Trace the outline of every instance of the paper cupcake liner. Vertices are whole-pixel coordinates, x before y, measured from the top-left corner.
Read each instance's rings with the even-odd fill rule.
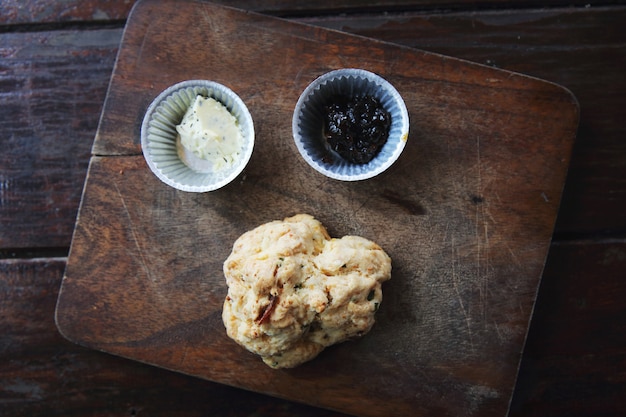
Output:
[[[354,181],[368,179],[380,174],[391,166],[401,154],[408,138],[409,126],[408,112],[401,96],[391,84],[381,77],[371,72],[360,69],[341,69],[324,74],[312,82],[301,95],[295,107],[292,123],[292,129],[295,142],[301,155],[309,165],[319,172],[331,178],[346,181]],[[324,106],[329,103],[331,98],[338,95],[347,96],[370,95],[376,98],[391,116],[392,121],[388,140],[377,155],[367,164],[354,164],[342,158],[331,150],[323,136],[324,114]],[[329,158],[329,154],[334,156]]]
[[[163,91],[149,106],[144,117],[141,130],[141,143],[144,156],[152,172],[163,182],[179,190],[190,192],[203,192],[212,191],[222,187],[234,180],[243,170],[251,157],[254,144],[254,128],[252,118],[245,104],[233,91],[218,83],[206,80],[188,80],[174,85]],[[241,129],[244,145],[240,156],[236,162],[231,166],[212,173],[210,163],[201,161],[177,145],[176,125],[180,123],[185,113],[198,95],[213,98],[221,103],[236,117]]]

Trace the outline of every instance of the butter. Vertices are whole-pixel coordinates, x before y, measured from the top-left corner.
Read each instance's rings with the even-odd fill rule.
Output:
[[[218,171],[231,166],[242,153],[243,143],[242,132],[237,120],[224,105],[212,98],[208,98],[198,95],[193,103],[186,112],[180,124],[176,126],[181,145],[195,156],[210,163],[212,171]]]

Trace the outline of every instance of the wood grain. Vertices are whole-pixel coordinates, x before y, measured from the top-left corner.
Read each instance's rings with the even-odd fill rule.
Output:
[[[341,414],[280,400],[167,371],[80,347],[64,339],[57,331],[54,322],[56,300],[66,263],[64,258],[25,260],[0,260],[0,385],[0,415],[13,417],[122,416],[176,416],[197,417],[209,415],[226,415],[234,417],[247,417],[256,413],[274,417],[286,417],[296,415],[304,417],[341,417]]]
[[[556,239],[587,236],[611,236],[626,229],[625,205],[626,151],[622,138],[626,135],[620,98],[626,96],[626,82],[621,70],[626,51],[624,32],[620,30],[626,9],[614,7],[577,10],[562,9],[498,12],[386,16],[301,19],[307,23],[342,30],[535,75],[564,85],[574,92],[582,108],[579,130],[556,229]],[[0,60],[3,70],[0,101],[0,127],[11,134],[1,139],[4,151],[0,156],[0,175],[4,185],[0,189],[0,221],[14,224],[0,233],[1,249],[67,247],[70,241],[91,146],[123,29],[86,28],[80,31],[49,31],[18,33],[0,33],[0,43],[6,47]],[[42,155],[51,145],[55,148],[54,158]],[[59,155],[73,155],[71,161]],[[77,110],[73,111],[58,111],[63,108]]]
[[[626,311],[623,306],[626,295],[626,282],[623,278],[626,270],[626,243],[617,241],[594,244],[582,241],[556,244],[552,247],[545,269],[526,346],[510,414],[511,417],[556,416],[617,416],[626,414],[626,404],[623,400],[626,392],[626,376],[624,372],[626,360]]]
[[[142,2],[129,21],[105,103],[81,209],[57,310],[57,324],[69,340],[130,358],[239,387],[364,416],[401,415],[506,415],[536,290],[552,232],[577,122],[577,103],[565,89],[540,80],[398,46],[201,3]],[[297,212],[312,213],[328,226],[332,235],[358,234],[375,239],[394,259],[394,278],[385,291],[387,301],[379,311],[379,324],[367,338],[333,348],[312,363],[290,371],[273,371],[225,337],[220,315],[225,289],[220,267],[236,237],[253,226]],[[411,117],[411,137],[402,157],[391,170],[371,181],[344,184],[311,174],[290,138],[291,112],[299,94],[317,75],[341,66],[358,66],[381,74],[396,86],[406,101]],[[147,170],[138,143],[139,122],[152,97],[177,80],[203,77],[227,84],[243,98],[254,117],[257,136],[255,153],[243,176],[229,187],[206,195],[183,194],[163,185]],[[189,16],[204,16],[209,32],[201,25],[185,30],[192,43],[179,43],[175,32]],[[186,44],[213,45],[208,55],[190,55]]]
[[[116,0],[112,1],[102,0],[35,0],[26,2],[19,0],[5,0],[0,3],[0,24],[9,25],[53,23],[83,21],[98,21],[125,20],[135,1],[131,0]]]
[[[414,10],[426,10],[491,8],[504,5],[508,7],[527,7],[531,5],[542,7],[552,6],[593,5],[595,2],[553,0],[531,0],[521,1],[489,0],[478,2],[471,0],[379,0],[375,1],[351,0],[336,0],[331,2],[299,0],[213,0],[212,2],[242,9],[284,16],[315,14],[366,13],[397,10],[401,11]],[[136,0],[33,0],[26,2],[19,0],[4,0],[0,5],[0,24],[13,24],[51,23],[84,21],[105,22],[126,19]]]
[[[564,198],[540,291],[511,409],[513,416],[616,416],[626,414],[623,399],[626,395],[623,318],[624,286],[623,242],[625,195],[623,99],[624,87],[624,6],[598,7],[593,2],[586,8],[513,9],[520,3],[490,4],[472,2],[458,5],[459,13],[394,13],[387,9],[378,13],[338,16],[333,14],[296,19],[320,26],[326,26],[533,75],[563,84],[574,92],[581,104],[581,121]],[[0,155],[0,257],[28,256],[55,245],[65,252],[70,241],[91,146],[121,35],[123,20],[131,4],[124,1],[100,2],[108,17],[88,7],[95,2],[61,0],[17,2],[0,1],[0,122],[5,133],[0,139],[4,151]],[[2,261],[0,295],[0,414],[4,416],[203,415],[326,416],[335,414],[199,380],[75,346],[59,336],[51,319],[65,261],[25,260]],[[46,164],[44,153],[33,150],[42,134],[31,134],[32,126],[44,127],[46,143],[53,143],[57,154],[77,152],[81,159],[71,164]],[[68,94],[67,85],[86,85],[91,82],[90,99],[78,94]],[[48,106],[55,96],[65,97],[67,108],[83,108],[82,112],[60,111],[62,104]],[[417,8],[436,9],[444,3],[416,4]],[[21,109],[34,108],[36,112],[19,111],[15,121],[15,102]],[[4,13],[11,6],[16,14]],[[76,20],[93,24],[75,25]],[[48,113],[58,120],[52,124]]]
[[[2,54],[1,62],[2,76],[0,83],[0,130],[8,134],[2,136],[0,158],[0,224],[12,224],[0,232],[0,248],[31,248],[68,247],[70,241],[94,136],[107,86],[119,42],[120,30],[102,30],[84,34],[68,31],[10,34],[1,34]]]
[[[620,237],[626,229],[626,149],[623,105],[618,104],[626,94],[626,78],[622,75],[626,64],[626,33],[617,22],[623,21],[626,11],[625,7],[606,7],[592,9],[575,9],[514,11],[510,10],[476,13],[458,13],[388,16],[384,21],[366,16],[305,19],[306,22],[447,55],[466,59],[487,65],[520,72],[552,81],[569,88],[579,101],[582,109],[579,129],[555,237],[576,238],[593,234],[610,235],[617,232]]]
[[[265,416],[337,417],[341,414],[260,395],[149,366],[77,346],[58,335],[53,319],[57,295],[65,267],[65,259],[0,260],[0,412],[3,416],[22,417],[90,416],[115,415],[185,416],[226,415],[234,417],[247,417],[255,413]],[[553,246],[547,261],[510,413],[511,417],[623,415],[626,411],[622,398],[626,390],[626,380],[621,372],[626,342],[622,304],[626,290],[625,281],[617,279],[626,267],[626,245],[606,243],[593,244],[565,243]]]

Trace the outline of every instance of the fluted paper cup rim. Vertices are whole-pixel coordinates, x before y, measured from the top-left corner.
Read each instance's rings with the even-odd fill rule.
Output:
[[[166,88],[149,104],[143,119],[141,129],[141,144],[144,157],[151,171],[164,183],[179,190],[189,192],[204,192],[213,191],[223,187],[233,181],[245,168],[251,157],[254,145],[254,126],[251,114],[243,101],[233,90],[218,82],[209,80],[196,79],[182,81]],[[213,98],[223,104],[236,118],[241,128],[244,145],[242,153],[234,165],[216,173],[204,173],[195,171],[185,164],[176,151],[176,138],[175,125],[180,123],[185,112],[197,95]]]
[[[403,99],[394,86],[382,77],[370,71],[356,68],[345,68],[330,71],[318,77],[305,88],[298,100],[295,107],[292,122],[292,134],[300,155],[315,170],[331,178],[344,181],[357,181],[372,178],[387,170],[400,156],[408,140],[409,124],[409,115]],[[351,163],[335,155],[332,159],[333,163],[328,162],[329,149],[322,136],[321,115],[319,109],[325,98],[335,94],[354,95],[367,92],[377,98],[392,117],[392,124],[388,140],[376,157],[366,164],[357,164]]]

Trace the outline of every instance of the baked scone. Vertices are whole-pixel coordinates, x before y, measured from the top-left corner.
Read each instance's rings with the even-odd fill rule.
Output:
[[[381,283],[391,278],[391,259],[378,244],[358,236],[346,236],[340,239],[331,238],[321,223],[310,215],[299,214],[281,221],[269,222],[245,233],[236,240],[231,253],[224,263],[224,272],[229,292],[225,300],[222,317],[228,336],[250,351],[259,355],[268,366],[275,368],[291,368],[313,359],[326,347],[367,333],[374,324],[374,315],[382,300]]]

